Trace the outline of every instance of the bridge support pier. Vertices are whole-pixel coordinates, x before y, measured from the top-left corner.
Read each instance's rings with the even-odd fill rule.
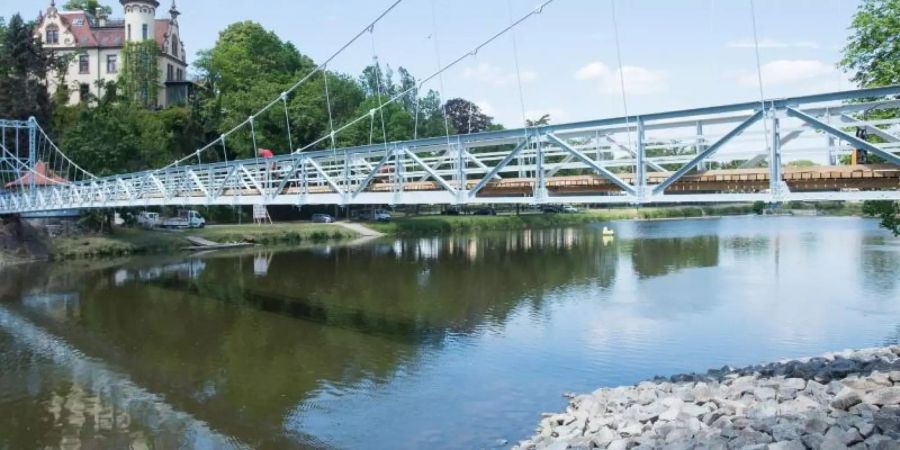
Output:
[[[772,203],[780,203],[782,200],[787,188],[782,179],[782,157],[781,146],[782,142],[781,137],[779,111],[772,109],[768,112],[771,116],[772,131],[769,161],[770,192],[772,199]]]

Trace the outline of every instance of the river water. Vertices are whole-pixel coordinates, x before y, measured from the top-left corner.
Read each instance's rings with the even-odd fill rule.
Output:
[[[503,447],[529,435],[543,412],[563,409],[563,392],[588,392],[600,387],[635,383],[649,377],[818,354],[834,350],[896,343],[900,337],[900,242],[867,219],[739,217],[726,219],[615,223],[616,238],[603,238],[598,226],[421,239],[384,239],[360,246],[333,246],[304,249],[21,266],[0,273],[0,448],[174,448],[482,448]]]

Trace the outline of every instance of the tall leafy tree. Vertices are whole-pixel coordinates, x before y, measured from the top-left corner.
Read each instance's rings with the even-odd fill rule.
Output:
[[[47,75],[53,59],[43,48],[39,40],[34,39],[32,25],[26,24],[17,13],[10,20],[3,33],[0,54],[0,116],[21,119],[34,116],[44,124],[49,120],[51,113],[51,106],[46,83]]]
[[[863,0],[855,14],[850,28],[851,32],[840,65],[844,70],[853,73],[853,80],[863,87],[875,87],[900,83],[900,0]],[[864,214],[882,218],[881,226],[891,231],[896,235],[900,235],[900,203],[888,201],[874,201],[864,203]],[[875,111],[878,118],[897,117],[898,110]]]
[[[888,85],[900,83],[900,0],[863,0],[854,16],[850,29],[851,31],[840,66],[853,74],[853,80],[862,86],[868,87]]]
[[[196,65],[201,81],[206,85],[208,94],[203,100],[202,107],[206,116],[218,118],[209,126],[220,133],[224,133],[246,120],[316,67],[311,59],[299,53],[292,43],[283,41],[276,35],[255,22],[245,21],[231,25],[221,32],[214,48],[200,52]],[[254,125],[257,132],[256,147],[264,146],[285,148],[287,144],[285,118],[270,110],[270,112],[255,119]],[[229,137],[229,152],[234,156],[248,157],[256,154],[250,130],[243,130]],[[299,89],[291,96],[291,103],[298,101]],[[307,130],[292,130],[302,135]],[[324,80],[321,91],[324,96]]]
[[[551,118],[550,114],[544,114],[536,119],[526,119],[526,127],[533,127],[549,125],[551,122]]]
[[[99,8],[107,14],[112,14],[112,9],[110,6],[101,4],[98,0],[70,0],[63,5],[63,10],[76,11],[81,10],[94,15]]]
[[[493,125],[493,118],[484,114],[478,106],[472,102],[461,98],[455,98],[447,101],[444,106],[444,110],[451,125],[456,132],[464,134],[475,133],[483,131],[489,128]]]

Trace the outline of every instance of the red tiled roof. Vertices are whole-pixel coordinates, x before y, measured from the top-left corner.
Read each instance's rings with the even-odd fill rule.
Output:
[[[39,186],[43,186],[61,184],[65,184],[69,182],[52,171],[53,170],[48,169],[43,161],[38,161],[35,165],[33,172],[29,172],[17,179],[6,184],[4,188],[11,189],[9,188],[29,186],[33,183]]]
[[[123,46],[125,41],[125,26],[123,21],[112,19],[106,27],[97,27],[93,17],[82,11],[74,11],[72,12],[60,12],[59,15],[62,22],[72,33],[77,47],[119,48]],[[170,19],[156,19],[155,34],[154,39],[159,47],[163,47],[171,25]],[[73,24],[80,19],[82,25],[77,27]]]
[[[161,48],[165,44],[166,36],[169,30],[170,24],[170,19],[156,19],[155,30],[155,34],[154,39]]]

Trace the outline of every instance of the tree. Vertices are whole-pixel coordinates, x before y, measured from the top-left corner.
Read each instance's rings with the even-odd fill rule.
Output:
[[[148,40],[141,42],[127,42],[123,49],[123,68],[119,84],[127,101],[141,105],[146,108],[157,107],[159,83],[159,74],[158,63],[159,49],[155,41]]]
[[[204,117],[214,119],[207,121],[206,126],[218,133],[223,133],[246,121],[249,117],[288,89],[314,69],[315,65],[310,58],[299,53],[292,43],[282,41],[278,36],[254,22],[245,21],[230,25],[221,32],[214,47],[201,52],[195,65],[198,70],[201,82],[205,84],[207,95],[200,101]],[[271,108],[268,113],[254,119],[257,147],[286,148],[288,143],[283,108]],[[321,110],[326,120],[316,120],[315,130],[326,130],[327,115],[324,94],[324,79],[316,76],[300,86],[290,97],[290,109],[306,109],[302,103],[312,101],[307,95],[314,95],[317,101],[321,100]],[[248,157],[254,155],[253,138],[249,130],[243,129],[228,138],[229,155]],[[316,134],[306,126],[306,118],[300,117],[292,132],[298,136]],[[344,83],[337,82],[336,90],[340,90]]]
[[[551,124],[551,117],[549,114],[545,114],[535,120],[529,119],[526,120],[526,127],[532,127],[545,126]]]
[[[98,0],[70,0],[62,6],[64,10],[73,11],[81,10],[90,14],[94,15],[99,8],[107,14],[111,14],[113,9],[109,6],[100,4]]]
[[[866,201],[863,203],[862,212],[868,216],[879,217],[882,219],[881,226],[889,230],[896,236],[900,236],[900,202],[890,201]]]
[[[34,116],[42,123],[48,122],[51,115],[51,105],[46,83],[48,71],[52,64],[53,59],[43,48],[39,40],[34,39],[32,26],[25,23],[19,14],[12,17],[2,33],[4,39],[0,43],[0,116],[12,118],[23,119]]]
[[[845,70],[853,73],[853,80],[861,86],[868,87],[882,86],[900,83],[900,48],[897,44],[897,37],[900,33],[900,0],[863,0],[854,17],[850,28],[852,33],[843,51],[844,55],[839,65]]]
[[[447,101],[444,106],[444,110],[452,127],[456,132],[466,134],[481,132],[487,129],[493,125],[493,118],[482,113],[480,108],[472,102],[461,98],[455,98]]]
[[[854,17],[850,28],[852,33],[843,51],[844,55],[839,65],[845,70],[853,73],[853,80],[863,87],[875,87],[900,83],[900,48],[897,44],[897,36],[900,36],[900,0],[863,0]],[[886,201],[866,201],[863,206],[864,214],[882,218],[881,226],[893,232],[895,236],[900,235],[900,202]],[[897,109],[873,112],[873,118],[887,118],[896,117]]]

